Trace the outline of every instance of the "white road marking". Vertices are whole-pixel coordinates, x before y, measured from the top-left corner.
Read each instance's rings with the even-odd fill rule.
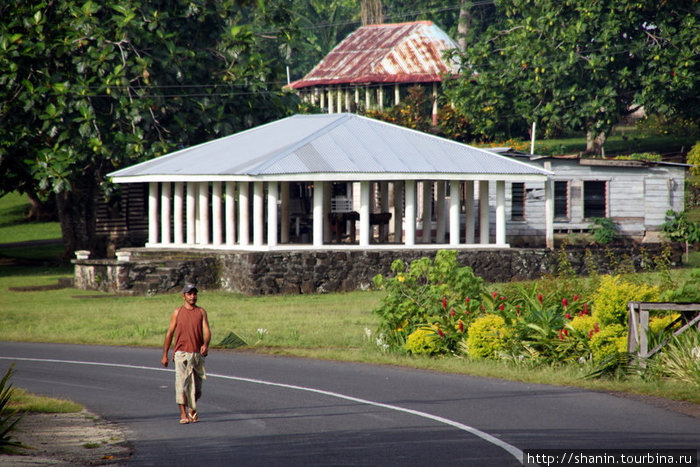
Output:
[[[438,422],[469,433],[501,448],[511,454],[522,464],[523,460],[523,453],[520,449],[476,428],[442,417],[419,411],[398,406],[368,400],[333,392],[319,389],[255,379],[217,374],[213,373],[207,373],[207,378],[212,377],[269,386],[302,391],[318,394],[395,411],[409,414]],[[174,372],[172,369],[124,364],[49,359],[14,357],[4,357],[0,356],[0,360],[28,361],[110,367],[157,371]]]

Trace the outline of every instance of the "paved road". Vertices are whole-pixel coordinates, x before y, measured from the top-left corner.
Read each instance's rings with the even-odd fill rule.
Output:
[[[15,385],[35,392],[72,399],[108,419],[121,424],[134,447],[133,465],[185,465],[286,466],[517,466],[525,449],[605,449],[697,448],[700,444],[700,420],[624,398],[572,388],[555,387],[397,368],[258,355],[214,350],[207,359],[208,376],[200,405],[201,423],[180,426],[173,394],[173,372],[159,367],[160,349],[14,343],[0,342],[0,371],[16,361]]]

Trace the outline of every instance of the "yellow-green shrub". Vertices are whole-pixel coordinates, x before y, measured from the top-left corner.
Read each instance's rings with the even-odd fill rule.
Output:
[[[600,278],[600,284],[593,296],[593,316],[599,323],[601,327],[616,324],[626,326],[628,309],[627,305],[629,301],[657,301],[659,297],[660,292],[658,287],[644,284],[635,284],[623,281],[619,276],[611,276],[607,275]]]
[[[627,334],[625,328],[619,324],[612,324],[602,329],[598,332],[593,334],[590,340],[590,348],[592,352],[594,362],[600,362],[606,358],[615,354],[627,351]]]
[[[411,353],[417,355],[433,355],[441,352],[443,348],[443,345],[440,338],[437,333],[437,328],[425,326],[418,329],[410,334],[407,339],[404,348]]]
[[[488,314],[474,320],[471,324],[468,331],[468,337],[466,343],[467,352],[470,357],[477,359],[492,358],[496,358],[499,352],[506,350],[511,332],[507,327],[504,319],[500,316],[492,314]]]
[[[581,315],[573,318],[568,324],[571,328],[587,336],[590,332],[595,330],[597,321],[593,316],[589,315]]]
[[[667,314],[663,316],[651,316],[649,320],[649,332],[656,334],[660,333],[662,331],[674,321],[681,316],[677,313],[673,313],[671,314]]]

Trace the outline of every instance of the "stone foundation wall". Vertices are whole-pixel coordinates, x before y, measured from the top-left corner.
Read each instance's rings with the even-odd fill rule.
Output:
[[[283,294],[304,294],[358,290],[369,287],[376,274],[389,274],[392,261],[401,259],[408,263],[423,257],[434,258],[436,250],[316,250],[300,251],[244,252],[151,250],[143,249],[129,249],[130,257],[127,261],[82,259],[73,261],[75,265],[74,285],[78,288],[136,295],[177,292],[184,282],[193,282],[203,289],[220,289],[250,295]],[[562,262],[562,250],[508,248],[510,249],[459,250],[458,259],[461,265],[473,267],[475,273],[489,282],[505,282],[515,279],[535,279],[547,274],[553,274]],[[664,244],[645,244],[642,249],[638,246],[611,248],[569,248],[564,251],[574,273],[585,274],[589,265],[594,264],[598,273],[610,273],[610,259],[632,262],[638,270],[643,261],[660,256]],[[674,247],[671,258],[672,264],[680,264],[682,251]]]

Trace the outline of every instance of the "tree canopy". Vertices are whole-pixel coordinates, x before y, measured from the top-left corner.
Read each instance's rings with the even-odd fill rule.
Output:
[[[95,247],[93,201],[100,188],[110,191],[104,175],[116,168],[160,155],[178,146],[195,144],[275,119],[290,112],[292,95],[282,93],[284,60],[280,57],[292,35],[286,3],[281,0],[265,10],[258,2],[189,0],[161,1],[117,0],[104,4],[88,0],[82,3],[65,0],[26,2],[17,0],[3,3],[0,9],[0,116],[0,166],[13,175],[1,181],[0,192],[18,189],[45,198],[55,194],[67,251]],[[274,37],[260,33],[269,28],[275,31]]]
[[[532,122],[551,136],[566,130],[584,130],[589,134],[589,150],[600,150],[605,136],[619,119],[641,105],[649,111],[698,117],[698,91],[700,84],[700,5],[692,0],[661,2],[653,0],[604,0],[592,2],[587,0],[504,0],[496,3],[499,14],[489,29],[461,54],[462,75],[448,92],[449,99],[470,118],[476,130],[486,138],[524,135]]]

